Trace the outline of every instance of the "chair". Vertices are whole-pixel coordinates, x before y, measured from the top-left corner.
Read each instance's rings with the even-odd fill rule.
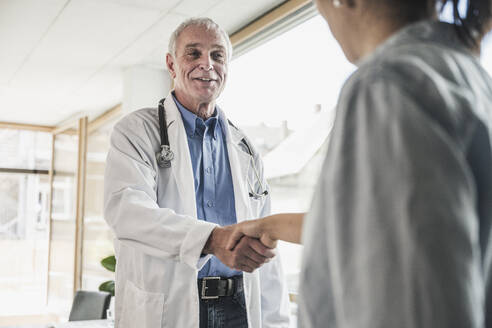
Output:
[[[95,320],[106,319],[106,312],[109,307],[111,299],[111,294],[106,292],[92,291],[88,291],[80,290],[76,292],[70,313],[69,317],[69,321],[91,320]]]

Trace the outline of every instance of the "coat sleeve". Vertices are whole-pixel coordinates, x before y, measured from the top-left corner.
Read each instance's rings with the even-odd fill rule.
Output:
[[[454,108],[447,103],[450,95],[440,95],[428,81],[419,81],[419,86],[409,86],[410,80],[378,75],[354,84],[342,93],[332,138],[320,178],[319,186],[304,228],[303,241],[305,245],[300,285],[301,311],[300,327],[317,327],[321,326],[383,328],[481,327],[483,318],[483,283],[481,275],[475,188],[466,159],[465,149],[470,128],[466,121],[452,119]],[[418,97],[410,94],[411,90],[417,90]],[[452,125],[443,124],[445,116]]]
[[[160,208],[157,202],[156,167],[154,151],[146,130],[143,125],[136,120],[125,118],[115,126],[111,138],[110,149],[108,154],[105,173],[104,202],[104,216],[119,242],[135,248],[146,254],[164,259],[171,259],[188,265],[193,268],[198,269],[205,264],[209,257],[201,257],[202,249],[215,225],[192,217],[176,213],[170,204],[168,208]]]
[[[278,253],[272,261],[264,265],[259,269],[261,292],[261,298],[262,328],[288,328],[290,321],[290,310],[288,290],[280,256]],[[263,217],[271,214],[271,199],[269,194],[265,200],[260,213],[259,217]],[[270,189],[264,175],[264,170],[261,158],[257,156],[256,161],[260,174],[269,193]]]

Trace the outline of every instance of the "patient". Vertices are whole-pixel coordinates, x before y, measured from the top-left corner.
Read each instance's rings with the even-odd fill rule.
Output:
[[[230,247],[244,235],[250,235],[273,247],[277,239],[299,242],[302,229],[303,253],[299,282],[298,327],[363,328],[465,328],[492,327],[492,119],[492,79],[478,61],[482,39],[492,27],[492,0],[314,0],[348,60],[359,67],[344,84],[336,109],[336,117],[327,152],[308,215],[300,214],[281,214],[229,227],[234,233]],[[452,24],[438,21],[437,8],[443,9],[447,3],[453,11]],[[319,65],[329,64],[329,58]]]

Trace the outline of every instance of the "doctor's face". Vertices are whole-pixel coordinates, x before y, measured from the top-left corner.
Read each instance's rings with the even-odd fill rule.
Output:
[[[200,25],[194,26],[192,25],[185,28],[181,33],[176,41],[176,55],[167,54],[166,60],[168,69],[174,80],[176,97],[186,108],[193,109],[203,103],[210,103],[215,101],[222,91],[225,85],[228,68],[228,58],[226,42],[218,30],[208,29]]]

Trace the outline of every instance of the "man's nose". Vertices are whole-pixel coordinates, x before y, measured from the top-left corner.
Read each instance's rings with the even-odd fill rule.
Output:
[[[210,71],[214,69],[214,68],[212,64],[211,60],[209,56],[203,56],[199,66],[201,70]]]

